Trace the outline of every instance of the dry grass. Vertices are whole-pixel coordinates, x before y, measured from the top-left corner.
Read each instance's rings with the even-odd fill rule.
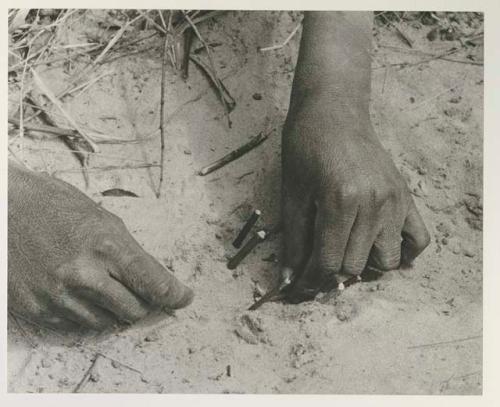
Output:
[[[9,13],[9,90],[10,100],[9,122],[12,126],[10,133],[11,140],[20,141],[21,147],[18,158],[22,160],[23,139],[33,131],[44,132],[62,140],[78,160],[88,182],[88,157],[97,155],[105,157],[99,150],[98,144],[116,144],[124,142],[90,131],[91,123],[79,124],[65,106],[111,73],[104,66],[117,59],[148,50],[156,45],[155,35],[164,37],[165,49],[162,70],[180,70],[183,58],[181,53],[184,32],[192,29],[205,48],[209,62],[204,67],[220,93],[222,103],[228,117],[230,109],[227,105],[228,93],[217,73],[212,59],[210,47],[199,33],[198,26],[222,13],[221,11],[179,10],[108,10],[99,14],[101,30],[100,34],[83,41],[70,42],[65,36],[69,28],[79,20],[89,17],[90,10],[18,9],[11,9]],[[57,93],[44,78],[43,72],[52,66],[70,66],[69,86]],[[160,136],[161,166],[157,196],[160,194],[163,175],[165,121],[162,102],[159,129]],[[124,162],[123,168],[138,168],[157,165],[150,162],[132,166]],[[165,93],[163,84],[161,98],[163,103]],[[162,84],[166,75],[163,71]]]

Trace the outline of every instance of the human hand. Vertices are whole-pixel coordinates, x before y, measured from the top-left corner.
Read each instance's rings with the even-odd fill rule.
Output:
[[[356,104],[333,105],[329,97],[319,94],[307,99],[289,115],[283,132],[282,151],[283,168],[282,211],[284,230],[284,267],[288,273],[291,269],[296,280],[288,296],[290,302],[298,302],[313,298],[321,290],[328,290],[352,275],[359,275],[367,265],[383,270],[397,269],[401,263],[409,264],[429,243],[430,237],[410,195],[408,188],[389,155],[376,138],[367,109],[358,109]]]
[[[121,219],[102,208],[71,185],[46,175],[32,172],[9,162],[8,288],[8,309],[33,321],[65,329],[80,326],[101,330],[119,323],[132,323],[142,318],[153,309],[184,307],[192,301],[193,293],[160,265],[152,256],[145,252],[130,234]]]

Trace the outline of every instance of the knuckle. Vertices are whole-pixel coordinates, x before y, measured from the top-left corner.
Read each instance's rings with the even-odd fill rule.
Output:
[[[399,267],[400,259],[399,257],[378,256],[376,261],[377,267],[378,268],[383,271],[388,271],[393,270]]]
[[[342,271],[346,274],[352,275],[356,275],[361,274],[365,264],[365,263],[366,262],[357,260],[355,261],[349,261],[345,262],[342,266]]]
[[[358,201],[360,197],[364,192],[363,187],[355,183],[351,183],[353,184],[344,185],[340,190],[337,195],[341,202],[348,204],[352,204]]]
[[[340,262],[337,257],[332,253],[326,253],[321,255],[317,262],[317,266],[321,274],[327,277],[333,277],[334,274],[338,272],[341,266]]]
[[[400,266],[401,258],[401,243],[395,241],[387,244],[380,246],[376,243],[374,246],[374,255],[369,257],[374,261],[377,268],[383,271],[388,271],[396,269]]]
[[[115,237],[110,234],[104,233],[102,234],[98,234],[95,239],[94,243],[94,247],[95,251],[102,255],[109,256],[113,256],[119,254],[120,248]]]

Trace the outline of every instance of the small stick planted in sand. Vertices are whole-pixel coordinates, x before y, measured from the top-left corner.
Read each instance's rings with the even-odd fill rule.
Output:
[[[243,242],[251,230],[252,228],[256,223],[261,215],[261,211],[257,209],[255,210],[254,210],[252,214],[245,224],[236,238],[233,243],[234,248],[240,248]]]
[[[284,291],[293,283],[294,279],[294,275],[293,271],[289,268],[285,268],[282,272],[281,280],[279,284],[274,287],[248,308],[248,310],[252,311],[257,309],[261,307],[264,303],[272,301],[281,299],[285,297]]]
[[[265,240],[268,234],[265,230],[260,230],[237,252],[235,256],[230,259],[227,264],[228,269],[232,270],[236,268],[241,262],[257,245]]]
[[[198,173],[198,175],[203,176],[207,175],[217,170],[231,162],[239,158],[259,145],[267,139],[269,135],[269,133],[266,134],[260,133],[259,134],[250,140],[250,141],[229,153],[220,159],[211,164],[207,166],[202,168]]]

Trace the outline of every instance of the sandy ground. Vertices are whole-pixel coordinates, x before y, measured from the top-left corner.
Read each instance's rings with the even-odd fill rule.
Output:
[[[247,311],[257,284],[266,291],[277,278],[280,247],[279,235],[260,246],[233,272],[226,268],[226,259],[234,254],[231,241],[253,208],[263,210],[262,226],[279,220],[280,132],[285,117],[300,33],[281,50],[260,53],[257,48],[282,42],[301,20],[297,12],[230,12],[203,26],[202,33],[213,45],[220,76],[237,102],[229,130],[220,103],[205,78],[192,64],[187,82],[169,69],[166,108],[168,119],[165,177],[161,198],[157,200],[158,168],[90,172],[90,184],[87,189],[80,171],[65,172],[80,167],[63,144],[43,137],[25,138],[23,151],[18,139],[10,146],[31,168],[50,172],[78,187],[109,210],[121,216],[138,241],[177,276],[196,290],[194,304],[173,314],[158,315],[124,331],[82,338],[61,336],[19,320],[9,322],[9,391],[14,392],[115,392],[222,393],[480,394],[482,390],[482,176],[483,66],[436,59],[422,64],[428,57],[410,51],[390,27],[376,28],[373,68],[372,115],[379,136],[405,176],[432,237],[432,243],[411,269],[386,273],[381,279],[352,286],[335,298],[296,305],[270,303],[253,312]],[[86,128],[126,140],[145,138],[158,128],[162,40],[156,37],[145,43],[155,48],[118,59],[99,68],[92,76],[111,69],[111,73],[79,96],[65,99],[65,107]],[[91,158],[90,166],[134,164],[133,160],[159,162],[158,135],[140,144],[102,145],[102,154]],[[200,177],[195,172],[269,126],[276,129],[265,143],[236,162],[208,176]],[[415,48],[437,53],[459,45],[459,41],[430,41],[425,37],[431,27],[405,24],[404,29],[415,41]],[[91,34],[98,11],[76,20],[60,39],[69,42]],[[56,65],[38,69],[57,93],[76,67]],[[136,193],[139,197],[102,197],[101,190],[120,188]],[[387,64],[404,61],[410,65],[382,67]],[[464,61],[467,53],[462,52],[453,57]],[[475,51],[480,60],[482,48]]]

